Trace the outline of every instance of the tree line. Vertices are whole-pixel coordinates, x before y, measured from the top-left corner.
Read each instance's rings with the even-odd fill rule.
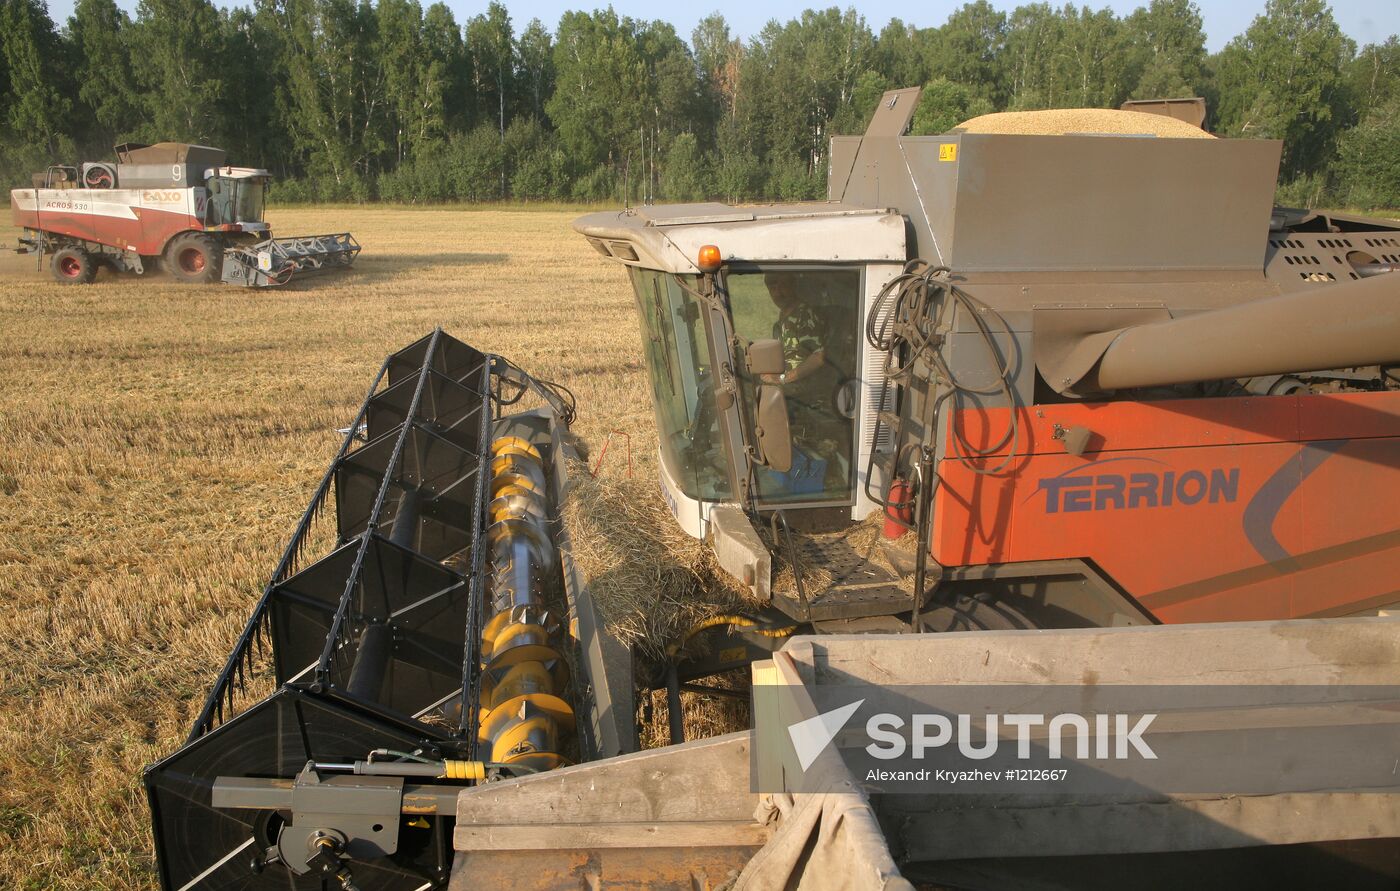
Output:
[[[1400,40],[1359,47],[1340,30],[1325,0],[1268,0],[1262,14],[1218,53],[1207,53],[1200,11],[1190,0],[1154,0],[1121,18],[1112,11],[1034,2],[1003,13],[984,0],[966,3],[938,27],[915,28],[895,18],[878,31],[853,9],[810,10],[741,40],[718,13],[705,18],[686,41],[666,22],[635,20],[607,10],[566,12],[552,31],[536,18],[519,28],[501,2],[460,24],[446,5],[404,0],[263,0],[221,10],[208,0],[141,0],[131,16],[110,0],[79,0],[66,23],[54,23],[43,0],[0,0],[0,171],[16,186],[49,163],[107,158],[111,145],[128,141],[189,141],[225,147],[233,164],[268,168],[279,177],[275,199],[318,201],[583,200],[802,199],[822,196],[829,136],[861,132],[882,90],[924,85],[914,132],[941,133],[970,117],[991,111],[1120,105],[1125,99],[1204,96],[1211,110],[1207,126],[1222,136],[1283,138],[1282,201],[1400,207]]]

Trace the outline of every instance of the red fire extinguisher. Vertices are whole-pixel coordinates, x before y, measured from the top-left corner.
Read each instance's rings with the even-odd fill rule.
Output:
[[[882,534],[886,539],[897,539],[909,531],[914,519],[914,487],[906,480],[897,477],[890,485],[886,500],[885,518]]]

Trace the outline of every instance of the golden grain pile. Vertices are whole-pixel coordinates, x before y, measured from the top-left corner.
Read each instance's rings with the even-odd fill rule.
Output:
[[[293,289],[258,291],[102,274],[92,287],[60,287],[28,257],[0,254],[0,627],[0,889],[154,888],[148,818],[139,778],[141,767],[178,746],[336,447],[382,357],[440,325],[464,341],[508,356],[532,372],[567,383],[580,400],[577,431],[596,448],[610,429],[632,434],[633,480],[621,455],[610,455],[588,493],[617,518],[594,522],[628,572],[654,575],[660,599],[673,581],[690,587],[697,544],[679,539],[656,494],[653,421],[632,300],[623,270],[600,259],[567,225],[577,211],[372,209],[272,210],[271,221],[282,234],[351,230],[365,247],[353,271]],[[622,630],[650,635],[654,603],[614,609]],[[0,227],[0,238],[11,245],[17,233]]]
[[[1089,134],[1148,135],[1167,138],[1215,138],[1197,126],[1166,116],[1129,110],[1085,108],[993,113],[973,118],[961,124],[954,130],[971,133],[1039,135]]]

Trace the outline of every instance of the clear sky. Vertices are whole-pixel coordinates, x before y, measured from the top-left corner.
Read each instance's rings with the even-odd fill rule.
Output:
[[[920,27],[940,25],[964,0],[862,0],[855,2],[834,0],[769,0],[745,3],[732,0],[692,0],[682,3],[653,0],[614,0],[613,7],[622,15],[645,19],[661,18],[671,22],[686,40],[699,20],[714,10],[723,14],[736,34],[747,38],[758,32],[769,19],[787,20],[807,8],[855,6],[876,33],[894,16]],[[1388,36],[1400,33],[1400,0],[1332,0],[1333,12],[1342,29],[1360,45],[1382,41]],[[1196,0],[1203,14],[1208,50],[1215,51],[1244,30],[1264,8],[1265,0]],[[565,10],[603,7],[608,4],[583,0],[504,0],[518,29],[537,16],[552,30]],[[445,0],[460,22],[484,10],[487,4],[484,0]],[[1121,15],[1145,4],[1145,0],[1080,0],[1079,4],[1097,9],[1108,5]],[[72,12],[73,0],[50,0],[50,13],[61,26]],[[995,7],[1010,10],[1020,3],[992,0]],[[116,0],[120,6],[134,11],[138,0]],[[220,5],[237,5],[226,0],[214,0]],[[1051,0],[1053,6],[1060,6],[1063,0]],[[419,0],[425,8],[433,0]]]

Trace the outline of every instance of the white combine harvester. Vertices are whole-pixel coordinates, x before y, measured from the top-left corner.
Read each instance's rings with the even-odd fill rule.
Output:
[[[281,286],[300,274],[350,266],[361,248],[349,233],[275,238],[263,218],[266,186],[272,177],[267,170],[227,166],[223,149],[180,143],[161,143],[154,145],[125,144],[116,148],[118,163],[86,162],[79,167],[53,166],[33,177],[33,188],[11,190],[12,223],[28,233],[20,241],[19,252],[50,256],[54,279],[65,284],[90,284],[101,264],[120,272],[143,274],[161,259],[175,278],[190,283],[222,282],[252,287]]]

